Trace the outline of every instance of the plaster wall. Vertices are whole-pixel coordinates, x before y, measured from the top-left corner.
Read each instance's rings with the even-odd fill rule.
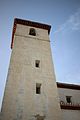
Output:
[[[36,115],[38,115],[46,120],[60,120],[61,116],[61,112],[59,102],[58,96],[56,83],[52,60],[51,53],[49,36],[48,35],[48,31],[43,29],[35,28],[36,32],[36,36],[33,36],[29,35],[29,26],[19,25],[17,25],[17,28],[14,36],[14,40],[12,52],[11,57],[9,70],[8,75],[6,86],[4,96],[2,108],[2,120],[36,120]],[[36,83],[40,83],[41,85],[41,94],[36,94]],[[35,67],[35,60],[40,60],[40,67],[38,68]]]
[[[62,110],[62,116],[63,118],[61,119],[66,120],[80,120],[80,111],[76,110]]]
[[[80,90],[70,89],[62,88],[58,88],[58,90],[60,101],[64,101],[64,103],[67,103],[66,98],[66,96],[73,96],[71,98],[72,104],[76,105],[79,104],[80,104]]]

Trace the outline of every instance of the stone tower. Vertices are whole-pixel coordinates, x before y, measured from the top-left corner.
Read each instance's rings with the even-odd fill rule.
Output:
[[[23,20],[16,18],[14,21],[13,31],[12,36],[12,40],[11,45],[12,51],[10,63],[7,80],[5,90],[3,101],[1,114],[2,118],[1,120],[60,120],[61,114],[58,98],[57,89],[52,61],[50,45],[49,34],[51,26],[49,25],[39,23],[25,20]]]

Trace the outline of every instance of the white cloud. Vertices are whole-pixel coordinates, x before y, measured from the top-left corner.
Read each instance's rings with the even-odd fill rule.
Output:
[[[70,16],[68,20],[57,29],[54,33],[56,33],[64,31],[65,29],[76,30],[80,30],[80,7],[77,11],[77,12]]]

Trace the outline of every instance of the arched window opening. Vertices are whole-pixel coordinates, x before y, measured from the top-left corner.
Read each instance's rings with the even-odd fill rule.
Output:
[[[29,35],[31,35],[36,36],[36,32],[34,28],[30,28]]]

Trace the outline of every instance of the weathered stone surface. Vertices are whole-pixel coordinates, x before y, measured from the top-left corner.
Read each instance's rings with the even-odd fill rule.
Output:
[[[36,119],[36,118],[32,116],[36,115],[40,115],[37,118],[37,120],[43,120],[43,118],[46,120],[60,120],[61,116],[61,112],[59,104],[57,90],[55,76],[52,61],[51,53],[49,36],[48,35],[48,31],[43,29],[33,27],[36,29],[36,36],[33,36],[29,35],[29,29],[32,27],[18,24],[14,36],[14,40],[10,64],[6,86],[3,103],[2,110],[2,120],[29,120]],[[36,83],[40,83],[41,85],[41,94],[36,94]],[[35,67],[35,60],[40,60],[40,67],[38,68]],[[46,117],[41,117],[44,116]]]

